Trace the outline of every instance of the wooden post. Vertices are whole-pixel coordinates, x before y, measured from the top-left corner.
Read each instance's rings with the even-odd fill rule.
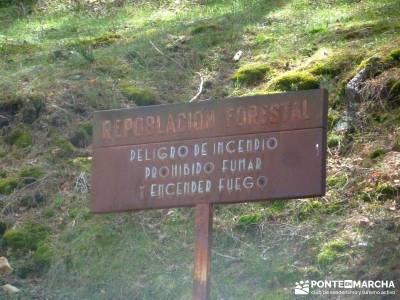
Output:
[[[210,282],[211,247],[212,231],[213,209],[213,205],[211,204],[205,203],[196,205],[195,212],[195,224],[196,236],[194,258],[193,281],[193,300],[209,300]]]

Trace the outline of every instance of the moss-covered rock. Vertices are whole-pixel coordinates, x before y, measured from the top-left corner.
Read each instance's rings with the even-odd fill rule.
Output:
[[[106,46],[108,46],[116,42],[121,39],[122,36],[118,34],[114,33],[106,33],[98,37],[81,39],[76,43],[74,44],[75,46],[80,45],[87,46],[92,48],[96,48]]]
[[[18,186],[19,183],[17,178],[9,177],[11,178],[4,178],[0,179],[0,194],[3,194],[7,195],[11,194]]]
[[[84,148],[91,144],[92,130],[92,125],[89,123],[85,122],[80,124],[75,129],[70,139],[70,142],[75,146],[80,148]]]
[[[25,148],[31,146],[33,143],[32,135],[31,134],[31,130],[25,127],[18,127],[12,131],[7,135],[5,140],[8,144],[17,146],[17,147],[21,148]]]
[[[301,90],[314,89],[319,87],[319,82],[317,78],[313,75],[307,72],[298,72],[292,71],[294,72],[289,72],[277,77],[277,78],[273,79],[269,85],[269,89],[276,91],[294,91]]]
[[[267,64],[257,63],[258,64],[254,64],[246,65],[242,67],[231,76],[231,80],[235,82],[243,83],[248,85],[252,85],[257,83],[264,79],[269,73],[270,75],[271,70]]]
[[[31,250],[36,250],[39,244],[48,237],[50,233],[50,229],[46,226],[31,220],[24,222],[23,227],[7,230],[3,236],[3,238],[6,242],[7,246],[19,251],[25,252]]]
[[[394,65],[400,63],[400,49],[396,49],[392,51],[384,58],[384,62],[390,65]]]
[[[322,267],[326,267],[330,265],[336,260],[339,255],[345,251],[348,247],[348,243],[342,239],[336,239],[328,242],[323,245],[317,257],[317,261]]]
[[[135,86],[129,82],[128,81],[124,81],[119,84],[119,86],[121,91],[124,96],[128,98],[128,100],[135,102],[136,105],[141,106],[153,105],[158,104],[160,103],[157,98],[158,98],[155,93],[151,90],[147,88],[142,88]]]

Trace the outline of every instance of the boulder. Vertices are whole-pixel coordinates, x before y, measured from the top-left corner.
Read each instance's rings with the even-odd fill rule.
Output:
[[[6,117],[2,115],[0,115],[0,129],[9,125],[9,119]]]
[[[4,284],[6,285],[2,285],[4,286],[2,287],[4,291],[10,294],[18,293],[20,290],[14,286],[10,284]]]
[[[13,269],[10,265],[6,257],[0,257],[0,275],[5,275],[10,274],[13,270]]]

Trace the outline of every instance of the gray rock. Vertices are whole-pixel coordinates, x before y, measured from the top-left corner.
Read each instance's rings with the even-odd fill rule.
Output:
[[[9,125],[9,123],[10,123],[8,118],[2,115],[0,115],[0,129]]]

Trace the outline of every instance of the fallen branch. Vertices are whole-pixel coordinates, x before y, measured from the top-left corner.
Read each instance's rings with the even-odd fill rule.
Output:
[[[204,80],[203,77],[200,72],[196,72],[196,74],[198,74],[200,78],[200,84],[198,90],[198,91],[194,97],[189,100],[189,102],[192,102],[198,99],[198,98],[201,94],[203,89]]]
[[[176,64],[184,71],[186,71],[184,67],[176,60],[174,58],[170,57],[165,54],[150,40],[149,42],[154,49],[160,54],[170,60]]]

